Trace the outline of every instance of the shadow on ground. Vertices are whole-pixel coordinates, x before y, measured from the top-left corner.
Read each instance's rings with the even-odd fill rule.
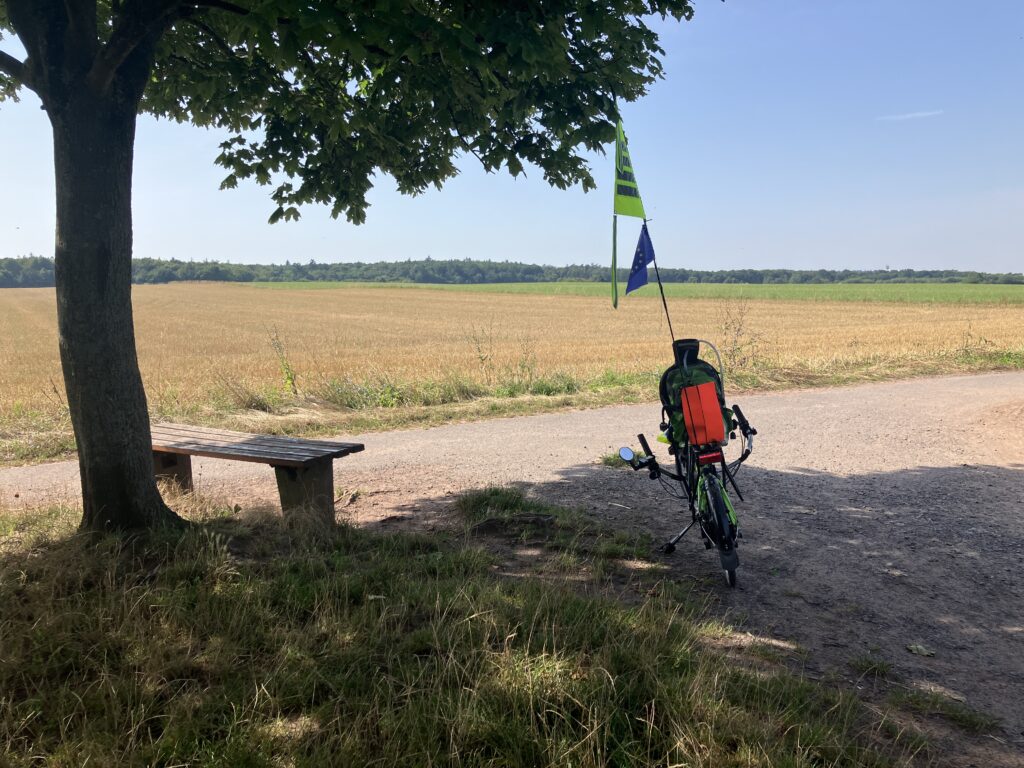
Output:
[[[719,573],[715,553],[706,551],[691,530],[671,557],[651,552],[668,577],[713,594],[713,610],[731,624],[760,636],[794,642],[809,653],[799,659],[803,671],[811,677],[840,677],[878,700],[878,679],[865,680],[858,670],[883,668],[890,682],[879,689],[886,696],[927,700],[926,716],[941,709],[940,699],[999,718],[1001,728],[990,735],[970,738],[953,728],[946,747],[963,752],[956,742],[967,738],[982,754],[951,756],[954,764],[992,765],[988,749],[1000,754],[999,764],[1024,765],[1024,719],[1019,703],[1024,684],[1024,588],[1024,467],[961,465],[842,476],[801,468],[785,472],[745,466],[737,479],[747,501],[736,503],[742,531],[738,590],[729,590]],[[644,473],[591,464],[567,468],[552,482],[518,485],[528,496],[579,510],[609,526],[651,535],[657,545],[685,526],[689,515]],[[442,523],[449,500],[426,498],[417,501],[418,512],[390,517],[380,523],[385,527]],[[538,552],[525,548],[517,554],[520,560]]]
[[[520,486],[528,498],[576,510],[602,529],[648,535],[648,558],[636,557],[629,539],[605,552],[616,565],[584,580],[584,589],[555,584],[554,574],[591,567],[600,542],[582,535],[554,548],[544,510],[504,527],[465,522],[451,498],[419,498],[415,511],[364,522],[358,498],[339,513],[354,525],[330,532],[248,511],[234,518],[226,505],[185,503],[198,525],[186,538],[135,542],[44,536],[35,544],[16,526],[2,531],[0,653],[0,756],[19,766],[40,753],[72,765],[84,757],[130,765],[186,760],[211,765],[265,765],[281,758],[375,759],[413,765],[444,759],[472,766],[500,757],[512,765],[556,765],[582,749],[581,765],[645,765],[676,749],[709,765],[749,764],[760,748],[801,766],[891,764],[844,739],[848,729],[880,742],[898,736],[911,752],[921,727],[939,765],[1019,766],[1021,728],[1015,694],[1023,685],[1019,611],[1024,471],[970,466],[841,477],[816,472],[745,469],[738,478],[748,500],[737,507],[744,530],[739,589],[727,589],[714,557],[690,538],[670,558],[654,554],[654,545],[684,524],[657,483],[630,471],[589,464],[566,470],[551,482]],[[865,732],[846,699],[826,693],[834,689],[857,692],[879,719]],[[758,657],[770,665],[784,664],[829,686],[779,682],[776,674],[752,663]],[[609,584],[623,600],[587,602],[594,587]],[[740,645],[745,653],[734,668],[721,665]],[[975,712],[996,714],[1003,724],[994,730]],[[53,531],[68,525],[59,509],[51,514]],[[935,656],[915,656],[906,647],[919,646]]]

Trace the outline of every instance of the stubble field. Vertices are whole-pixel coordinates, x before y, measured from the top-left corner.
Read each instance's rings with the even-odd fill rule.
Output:
[[[134,300],[140,363],[154,417],[303,434],[365,429],[655,398],[658,373],[670,362],[669,336],[658,299],[650,293],[623,298],[617,311],[611,308],[605,285],[572,291],[557,283],[546,293],[518,289],[442,290],[426,287],[288,285],[272,286],[201,283],[135,287]],[[765,297],[744,286],[719,286],[711,298],[675,285],[668,300],[677,334],[713,340],[723,352],[729,390],[839,384],[872,379],[1024,367],[1024,286],[964,286],[962,292],[920,284],[879,291],[879,301],[864,300],[864,285],[846,296],[831,286],[799,286],[803,290]],[[53,289],[0,290],[0,462],[15,463],[65,455],[73,448],[60,376]]]

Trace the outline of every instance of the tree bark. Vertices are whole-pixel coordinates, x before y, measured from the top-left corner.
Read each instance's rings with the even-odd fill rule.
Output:
[[[57,214],[55,268],[60,355],[80,467],[83,504],[82,528],[97,531],[128,530],[182,522],[161,500],[154,477],[148,409],[136,353],[131,296],[132,221],[131,200],[136,101],[82,87],[71,90],[59,109],[48,108],[53,130]]]

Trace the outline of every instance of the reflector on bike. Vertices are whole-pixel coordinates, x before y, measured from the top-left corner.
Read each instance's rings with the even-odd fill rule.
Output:
[[[718,464],[724,460],[724,453],[720,450],[709,452],[698,455],[698,464],[702,466],[709,464]]]
[[[723,443],[725,436],[725,429],[716,387],[711,381],[697,385],[684,387],[680,390],[680,398],[685,426],[689,443],[694,446],[700,446]]]

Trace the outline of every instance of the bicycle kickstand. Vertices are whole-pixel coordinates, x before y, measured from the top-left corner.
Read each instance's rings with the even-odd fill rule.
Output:
[[[679,542],[692,526],[696,523],[696,519],[694,519],[679,533],[667,542],[661,547],[661,551],[665,554],[672,554],[675,550],[675,545]]]

